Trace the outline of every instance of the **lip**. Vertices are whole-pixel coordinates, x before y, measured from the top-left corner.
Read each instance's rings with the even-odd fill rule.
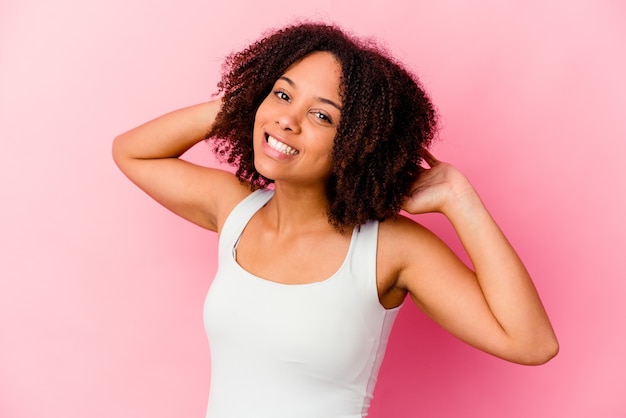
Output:
[[[292,159],[298,156],[301,150],[299,150],[283,138],[280,136],[274,135],[267,132],[264,132],[263,140],[261,144],[263,152],[267,155],[275,159],[282,160],[287,160]],[[269,146],[268,141],[268,136],[271,136],[278,141],[292,148],[298,152],[294,155],[291,155],[283,153],[274,149]]]

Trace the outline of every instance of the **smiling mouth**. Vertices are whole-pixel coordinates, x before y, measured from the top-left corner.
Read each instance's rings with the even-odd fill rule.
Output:
[[[270,135],[267,135],[266,139],[269,147],[277,151],[287,155],[295,155],[299,153],[299,151],[279,141]]]

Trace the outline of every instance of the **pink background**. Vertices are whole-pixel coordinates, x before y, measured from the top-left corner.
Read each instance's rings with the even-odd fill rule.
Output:
[[[625,251],[626,57],[626,7],[624,2],[595,0],[545,1],[284,1],[113,0],[94,2],[27,0],[2,0],[0,7],[0,132],[2,140],[0,258],[0,418],[77,417],[203,417],[209,386],[209,352],[201,320],[202,304],[215,267],[215,236],[169,214],[134,187],[116,169],[110,157],[110,141],[118,133],[169,110],[205,100],[213,93],[223,56],[255,39],[262,31],[304,17],[334,21],[361,35],[376,37],[419,74],[443,115],[442,141],[435,146],[436,155],[461,167],[471,178],[532,272],[561,342],[561,354],[546,366],[526,367],[509,364],[467,347],[436,327],[409,303],[402,311],[394,329],[371,412],[372,417],[610,417],[626,417],[626,284]],[[458,249],[447,225],[436,215],[419,218]],[[191,159],[211,164],[207,147],[194,148]]]

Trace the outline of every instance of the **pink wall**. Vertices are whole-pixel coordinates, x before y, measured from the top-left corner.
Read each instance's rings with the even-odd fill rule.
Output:
[[[535,368],[509,364],[468,348],[441,331],[412,306],[405,307],[396,324],[371,413],[374,418],[403,417],[597,417],[626,417],[626,331],[625,202],[626,104],[625,3],[595,0],[503,2],[403,1],[308,2],[293,0],[206,2],[187,0],[80,2],[69,0],[3,0],[0,6],[0,129],[4,159],[0,165],[1,215],[0,250],[0,418],[73,417],[203,417],[208,389],[209,355],[201,320],[202,303],[215,267],[215,237],[175,217],[143,195],[114,168],[109,149],[114,135],[162,112],[206,99],[213,91],[223,55],[255,39],[261,31],[302,16],[332,20],[357,33],[382,39],[390,50],[419,73],[443,114],[443,140],[435,149],[440,158],[452,161],[469,174],[532,272],[560,338],[561,354],[548,365]],[[458,249],[448,227],[435,215],[422,219]],[[193,160],[211,162],[205,148],[193,151]]]

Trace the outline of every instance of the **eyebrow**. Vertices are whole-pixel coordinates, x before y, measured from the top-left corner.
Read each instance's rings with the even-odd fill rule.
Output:
[[[341,111],[341,106],[332,100],[321,97],[315,97],[315,99],[322,102],[330,105]],[[281,76],[280,78],[279,76],[279,80],[282,80],[288,83],[291,87],[296,88],[296,85],[294,81],[289,78],[285,76]]]

